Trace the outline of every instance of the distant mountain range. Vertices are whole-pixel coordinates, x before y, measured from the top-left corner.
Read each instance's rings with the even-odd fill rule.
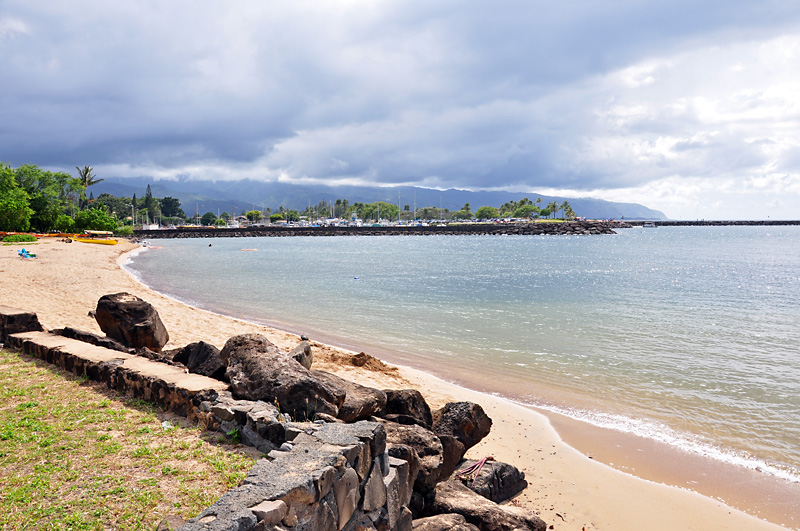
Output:
[[[541,196],[543,206],[553,201],[560,203],[568,201],[578,216],[596,219],[621,219],[664,220],[668,218],[661,212],[635,203],[620,203],[588,198],[576,198],[547,196],[534,193],[462,190],[458,189],[439,190],[408,186],[384,187],[303,185],[247,180],[232,181],[156,180],[145,178],[107,178],[102,182],[93,186],[88,190],[96,196],[103,193],[121,196],[143,198],[149,183],[153,197],[173,197],[179,199],[185,212],[191,216],[196,213],[234,211],[237,215],[248,210],[267,208],[277,209],[282,206],[288,209],[302,210],[321,201],[334,202],[338,199],[348,199],[351,204],[358,202],[371,203],[380,200],[413,208],[434,207],[457,211],[469,202],[473,211],[482,206],[499,206],[511,200],[518,201],[526,197],[533,201]]]

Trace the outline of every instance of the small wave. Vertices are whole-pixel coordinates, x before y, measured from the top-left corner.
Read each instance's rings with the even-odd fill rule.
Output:
[[[677,431],[663,424],[640,419],[635,419],[621,415],[558,407],[539,403],[531,403],[534,407],[559,414],[600,427],[631,434],[660,442],[685,451],[719,461],[770,475],[787,481],[800,483],[800,470],[790,466],[777,464],[732,450],[718,447],[698,436]]]
[[[142,246],[136,249],[135,249],[127,254],[123,266],[127,266],[133,263],[133,258],[139,255],[148,251],[150,248]]]
[[[132,276],[136,281],[146,286],[148,285],[144,281],[140,272],[132,267],[134,262],[134,258],[139,255],[147,251],[147,248],[142,247],[127,254],[125,260],[121,265],[122,269]]]

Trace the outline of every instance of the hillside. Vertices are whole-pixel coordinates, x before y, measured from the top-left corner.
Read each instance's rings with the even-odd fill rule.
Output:
[[[499,206],[511,200],[517,201],[526,197],[534,201],[541,196],[543,205],[553,201],[560,203],[567,200],[579,216],[595,219],[623,219],[666,220],[666,216],[662,212],[634,203],[620,203],[588,198],[576,198],[547,196],[534,193],[461,190],[457,189],[441,190],[407,186],[391,187],[321,186],[296,185],[274,182],[261,182],[249,180],[233,181],[165,180],[159,181],[146,178],[109,178],[91,188],[94,195],[109,193],[116,196],[130,196],[135,193],[139,198],[143,197],[148,183],[155,198],[168,196],[178,198],[187,214],[224,211],[240,213],[245,210],[282,207],[302,210],[321,201],[334,201],[338,199],[348,199],[351,204],[357,202],[371,203],[379,200],[410,207],[437,207],[453,211],[461,209],[465,203],[470,203],[473,211],[482,206]]]

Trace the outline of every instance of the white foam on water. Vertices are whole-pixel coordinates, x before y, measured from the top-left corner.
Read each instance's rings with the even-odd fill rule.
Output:
[[[790,466],[774,463],[730,449],[721,448],[699,436],[691,434],[679,432],[663,424],[643,419],[635,419],[618,414],[597,412],[573,408],[563,408],[541,403],[529,403],[528,405],[600,427],[638,436],[666,444],[683,451],[773,476],[787,481],[800,483],[800,470]]]

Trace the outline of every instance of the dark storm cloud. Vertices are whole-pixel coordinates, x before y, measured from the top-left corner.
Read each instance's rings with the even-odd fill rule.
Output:
[[[747,76],[746,69],[765,63],[764,46],[780,51],[797,45],[800,3],[785,1],[659,1],[493,2],[245,2],[228,5],[212,2],[47,2],[7,0],[0,8],[0,160],[66,168],[87,163],[122,174],[189,175],[199,178],[276,178],[291,180],[418,184],[443,187],[595,190],[634,187],[673,177],[712,178],[771,165],[794,167],[798,147],[767,132],[771,108],[791,108],[790,91],[769,90],[775,85],[790,89],[794,81],[779,73],[793,58],[770,52],[771,67]],[[774,140],[771,149],[751,137]],[[704,170],[697,160],[716,165]],[[772,42],[787,35],[786,44]]]

